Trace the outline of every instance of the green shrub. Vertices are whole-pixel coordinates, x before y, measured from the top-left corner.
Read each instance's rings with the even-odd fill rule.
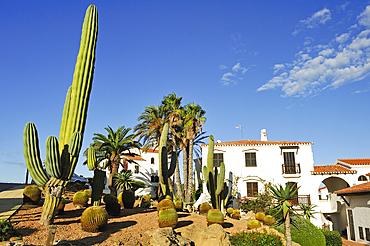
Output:
[[[229,238],[231,245],[242,246],[256,245],[267,246],[281,246],[283,245],[280,237],[275,235],[269,234],[265,231],[264,233],[257,232],[245,233],[241,233],[235,234],[229,237]]]
[[[290,215],[290,219],[294,221],[297,225],[297,228],[292,225],[293,224],[290,225],[291,231],[291,236],[293,241],[300,244],[302,246],[319,246],[326,245],[325,237],[321,231],[308,220],[300,217],[298,216]],[[274,226],[272,227],[276,229],[281,233],[285,234],[285,227],[284,223],[278,226]]]
[[[321,231],[325,237],[326,241],[326,246],[342,246],[343,243],[342,242],[341,236],[338,231],[333,231],[321,230]]]
[[[10,239],[12,237],[20,237],[21,239],[21,234],[17,232],[12,223],[11,222],[4,219],[0,223],[0,242],[6,241]]]

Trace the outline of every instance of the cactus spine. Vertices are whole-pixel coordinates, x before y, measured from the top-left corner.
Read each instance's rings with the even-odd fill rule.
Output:
[[[215,168],[213,163],[214,147],[214,137],[211,135],[209,138],[209,144],[207,160],[207,166],[203,166],[203,172],[208,191],[209,191],[213,208],[216,208],[220,210],[224,213],[224,207],[226,206],[228,198],[228,187],[225,181],[224,183],[225,173],[225,167],[224,163],[221,163],[220,168],[220,174],[216,166]]]
[[[161,190],[162,195],[170,195],[171,193],[168,180],[173,174],[175,170],[176,166],[177,155],[176,151],[172,151],[171,156],[171,163],[169,168],[168,169],[167,147],[166,147],[169,128],[168,123],[166,123],[163,128],[160,140],[159,147],[159,182]]]
[[[47,225],[53,223],[56,210],[61,199],[61,195],[63,190],[70,180],[75,168],[82,143],[83,134],[85,126],[89,99],[92,85],[95,57],[95,52],[97,36],[97,10],[94,5],[90,5],[87,9],[83,25],[81,39],[79,54],[78,55],[72,84],[68,90],[64,107],[59,138],[59,154],[58,151],[58,142],[55,137],[49,137],[47,143],[47,162],[46,167],[47,171],[51,176],[50,180],[42,166],[38,142],[38,138],[36,129],[33,123],[27,123],[25,127],[23,140],[24,144],[24,154],[27,167],[33,179],[38,186],[44,187],[46,193],[44,205],[40,223]]]

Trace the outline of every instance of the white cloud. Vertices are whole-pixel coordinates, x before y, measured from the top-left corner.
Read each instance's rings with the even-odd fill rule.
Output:
[[[359,24],[364,26],[368,28],[370,28],[370,5],[368,6],[367,6],[364,12],[363,12],[357,17],[358,21]]]
[[[221,83],[224,85],[229,85],[230,83],[234,83],[235,85],[236,81],[235,82],[234,78],[236,75],[230,72],[223,74],[223,77],[221,79]]]
[[[220,70],[225,69],[226,69],[228,68],[224,65],[220,65],[219,64],[218,69],[222,69]]]
[[[251,67],[247,68],[240,66],[240,62],[236,64],[232,69],[234,72],[238,72],[241,71],[243,75],[245,73],[249,70],[249,68]]]
[[[306,46],[310,44],[311,44],[312,41],[313,43],[314,39],[310,37],[306,37],[305,40],[304,45]]]
[[[304,20],[299,21],[306,26],[308,28],[312,28],[316,27],[321,24],[325,24],[326,22],[327,21],[331,19],[331,11],[326,8],[323,9],[315,13],[310,17]]]
[[[346,84],[364,79],[370,75],[370,23],[366,23],[370,20],[370,6],[368,6],[364,12],[358,16],[358,20],[359,26],[364,26],[369,28],[362,31],[357,35],[352,35],[351,32],[343,34],[335,38],[327,45],[318,45],[312,48],[305,48],[297,54],[295,58],[291,63],[285,64],[277,64],[273,67],[275,76],[257,90],[260,91],[278,88],[282,88],[284,97],[303,97],[311,95],[315,95],[326,89],[335,89]],[[312,21],[314,17],[323,21],[325,14],[328,10],[323,9],[308,19]],[[307,24],[312,22],[307,21]]]

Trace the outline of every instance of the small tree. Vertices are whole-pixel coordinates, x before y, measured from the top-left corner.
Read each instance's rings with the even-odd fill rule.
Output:
[[[113,178],[114,187],[117,189],[124,190],[130,190],[134,192],[138,189],[141,188],[145,188],[146,186],[144,182],[133,179],[132,172],[131,170],[123,170],[119,173],[116,173],[114,177]]]
[[[271,185],[269,188],[272,193],[273,198],[276,199],[277,202],[274,208],[276,212],[276,214],[282,214],[282,218],[276,223],[280,224],[285,223],[286,240],[286,244],[287,246],[291,246],[292,245],[292,241],[290,227],[291,222],[290,221],[289,213],[293,213],[294,209],[290,202],[293,199],[299,188],[299,187],[296,188],[288,183],[285,185],[285,189],[282,185]]]

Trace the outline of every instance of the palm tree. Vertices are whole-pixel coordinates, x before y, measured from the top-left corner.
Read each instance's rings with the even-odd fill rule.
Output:
[[[98,148],[99,152],[98,157],[98,161],[106,160],[105,161],[103,168],[108,168],[109,172],[110,172],[109,177],[108,186],[111,191],[111,194],[117,196],[117,191],[115,187],[114,188],[113,177],[118,171],[119,166],[121,165],[125,168],[121,162],[122,158],[125,158],[125,162],[134,162],[131,160],[121,156],[123,154],[127,156],[134,156],[138,155],[130,151],[135,148],[140,149],[141,146],[139,142],[133,140],[133,134],[127,135],[131,128],[126,128],[123,126],[119,127],[116,132],[109,126],[104,128],[108,132],[108,136],[98,133],[94,133],[93,142],[90,146]]]
[[[144,152],[151,148],[153,149],[157,148],[163,127],[164,123],[164,113],[159,106],[148,106],[140,116],[139,115],[138,121],[142,121],[133,128],[135,133],[133,137],[138,138],[138,142],[142,140],[144,144],[143,149]]]
[[[285,223],[285,228],[286,244],[287,246],[291,246],[292,245],[292,241],[290,227],[290,219],[289,214],[290,212],[294,212],[294,210],[290,202],[290,200],[294,198],[294,196],[298,191],[299,187],[295,188],[295,186],[289,186],[291,185],[287,182],[284,189],[281,184],[280,186],[273,185],[269,187],[269,188],[272,194],[273,198],[277,200],[277,203],[274,208],[276,212],[276,214],[281,213],[283,214],[282,218],[278,221],[278,225],[279,224]]]
[[[116,189],[119,189],[123,191],[126,190],[130,190],[134,192],[138,189],[141,188],[145,188],[146,186],[144,182],[136,180],[132,178],[132,171],[130,170],[123,170],[119,173],[116,173],[114,177],[113,178],[113,182]]]
[[[193,153],[194,139],[202,130],[202,126],[206,119],[205,115],[206,111],[202,109],[200,105],[197,105],[193,102],[185,106],[184,114],[184,127],[186,139],[188,139],[189,150],[188,157],[189,157],[188,162],[188,180],[185,195],[185,201],[190,202],[192,190],[193,190],[192,173],[193,175]]]
[[[165,120],[169,125],[170,130],[172,134],[172,141],[173,151],[177,151],[180,143],[180,139],[181,123],[181,117],[180,119],[182,109],[181,104],[182,97],[177,97],[175,93],[171,93],[162,100],[161,108],[165,116]],[[176,179],[176,186],[178,195],[181,200],[184,201],[184,193],[181,184],[180,173],[179,168],[178,161],[177,161],[175,173]],[[185,182],[185,171],[184,173],[184,184]],[[183,163],[185,169],[186,163],[187,162]]]

